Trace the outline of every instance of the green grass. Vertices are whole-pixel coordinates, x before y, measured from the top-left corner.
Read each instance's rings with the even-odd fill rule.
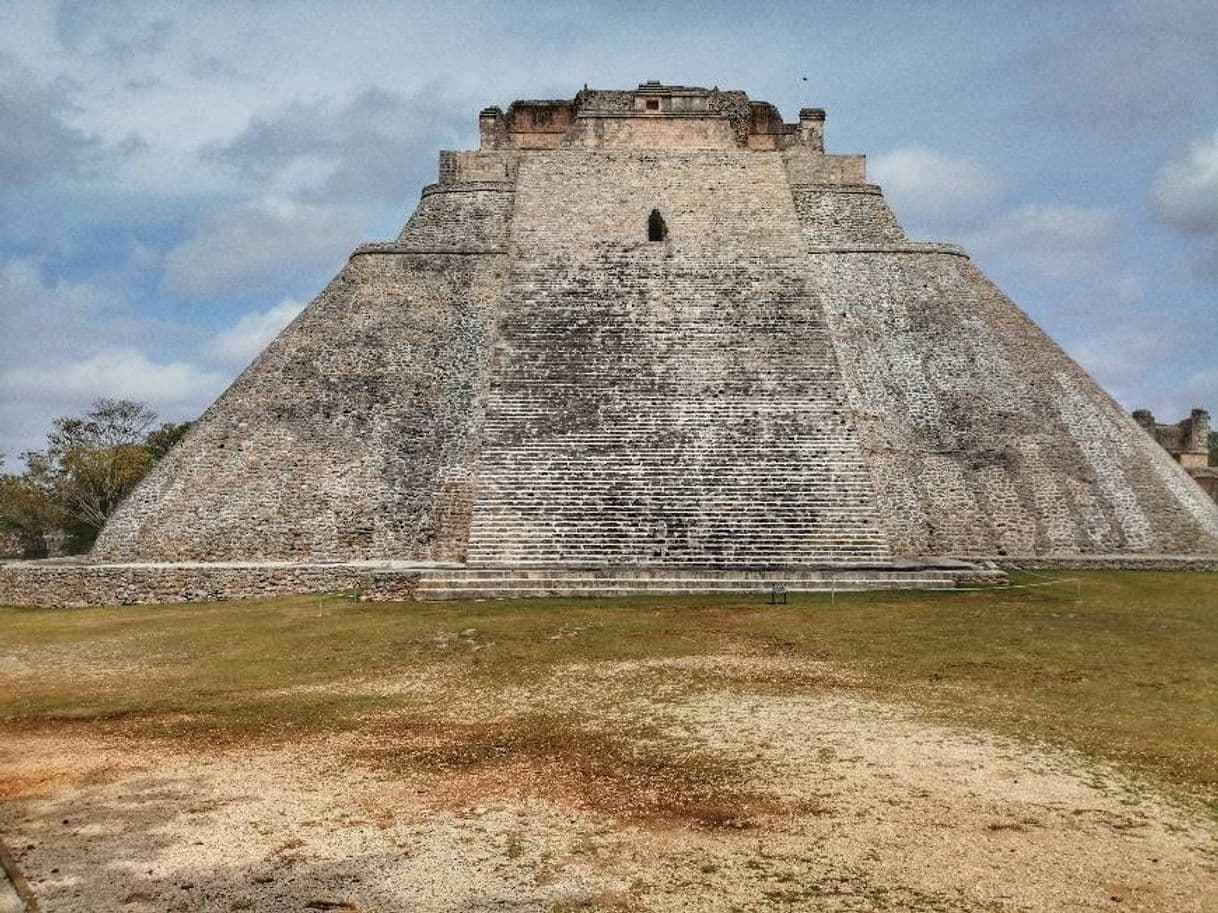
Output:
[[[746,651],[814,657],[858,672],[864,694],[910,702],[969,724],[1074,748],[1203,795],[1211,803],[1218,797],[1218,574],[1096,571],[1057,576],[1079,581],[996,592],[872,593],[826,596],[795,594],[789,606],[769,606],[764,596],[635,597],[612,600],[562,599],[464,603],[358,604],[343,599],[309,597],[175,606],[56,610],[0,608],[0,731],[80,729],[223,744],[234,739],[291,737],[361,725],[381,710],[410,710],[411,696],[378,697],[288,688],[410,672],[437,664],[475,688],[527,682],[566,662]],[[458,633],[474,627],[483,649],[471,650]],[[756,687],[805,690],[816,686],[778,681]]]

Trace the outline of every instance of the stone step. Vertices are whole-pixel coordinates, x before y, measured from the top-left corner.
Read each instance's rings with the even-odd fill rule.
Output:
[[[420,584],[420,591],[474,588],[487,588],[506,591],[542,589],[591,589],[607,587],[642,592],[661,590],[704,591],[723,589],[740,590],[770,589],[775,586],[782,586],[789,590],[810,590],[850,588],[865,585],[893,587],[932,585],[953,588],[956,582],[950,577],[932,576],[888,577],[832,577],[816,580],[767,580],[710,578],[702,579],[660,579],[564,578],[555,576],[547,579],[481,578],[426,581]]]
[[[827,579],[807,579],[780,581],[766,581],[744,578],[705,578],[673,579],[600,578],[575,577],[568,579],[551,578],[546,580],[518,579],[512,577],[433,580],[423,577],[418,590],[419,598],[428,600],[562,596],[605,597],[648,594],[721,593],[753,593],[761,595],[771,593],[777,583],[791,593],[912,589],[949,590],[957,586],[955,579],[938,575],[907,574],[899,576],[891,575],[838,576]]]
[[[644,565],[632,566],[579,564],[474,566],[470,565],[427,569],[424,581],[503,579],[534,581],[584,579],[588,580],[619,579],[642,580],[701,580],[734,579],[768,582],[788,582],[794,580],[821,581],[843,576],[864,577],[920,576],[953,579],[960,574],[976,572],[975,566],[953,561],[949,567],[921,566],[916,563],[906,566],[883,562],[856,562],[827,563],[822,565],[778,567],[709,566]]]
[[[525,167],[518,177],[512,260],[491,375],[467,557],[480,562],[582,561],[791,564],[832,557],[883,558],[888,548],[876,522],[871,476],[862,458],[829,326],[817,302],[803,231],[796,215],[786,172],[777,161],[733,156],[700,164],[714,180],[721,211],[741,213],[714,244],[659,252],[657,248],[572,245],[564,220],[537,219],[542,209],[597,218],[590,210],[623,161],[605,161],[607,184],[585,188],[577,160],[556,156],[544,181]],[[668,177],[678,187],[685,178],[676,171]]]

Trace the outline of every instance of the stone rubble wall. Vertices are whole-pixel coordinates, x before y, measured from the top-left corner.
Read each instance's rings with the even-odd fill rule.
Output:
[[[500,598],[555,595],[609,597],[632,593],[709,593],[766,594],[777,585],[794,592],[919,588],[926,589],[1007,585],[1007,574],[995,568],[944,562],[933,564],[890,562],[813,566],[722,569],[696,567],[605,565],[593,567],[574,567],[475,569],[459,565],[391,563],[162,563],[124,564],[45,560],[0,563],[0,606],[66,608],[102,605],[143,605],[333,593],[352,600],[385,601]]]
[[[833,329],[889,544],[897,555],[1014,555],[1139,552],[1184,553],[1218,551],[1218,510],[1179,468],[1096,383],[966,259],[933,253],[815,253],[818,297]]]
[[[92,554],[102,560],[452,559],[463,557],[468,529],[491,336],[507,270],[504,254],[469,254],[469,244],[503,244],[511,194],[481,188],[469,193],[433,194],[403,235],[409,245],[444,245],[461,253],[371,253],[354,256],[327,288],[230,387],[112,517]]]
[[[426,252],[445,251],[503,253],[507,249],[512,202],[513,182],[481,181],[455,185],[431,185],[424,189],[420,202],[396,241],[402,247]]]
[[[879,188],[873,185],[844,185],[796,184],[791,187],[796,210],[810,245],[823,246],[872,244],[877,245],[902,244],[907,241],[905,234],[883,197]]]
[[[589,149],[602,149],[614,147],[632,150],[643,148],[667,151],[680,150],[731,150],[738,147],[738,137],[731,121],[726,117],[650,118],[630,116],[619,117],[608,115],[579,117],[562,141],[564,146]]]
[[[520,164],[512,229],[512,272],[496,345],[480,478],[469,552],[470,563],[589,562],[654,562],[674,564],[796,564],[834,556],[843,559],[886,556],[827,326],[807,287],[806,247],[780,157],[747,152],[652,153],[637,151],[534,153]],[[648,242],[646,222],[656,208],[668,226],[668,241]]]
[[[439,185],[445,187],[457,184],[491,183],[514,182],[517,168],[521,153],[514,151],[489,151],[445,150],[440,152],[438,169]]]
[[[1216,502],[1218,502],[1218,467],[1205,467],[1201,468],[1191,468],[1187,470],[1190,476],[1203,492]]]
[[[823,154],[799,147],[782,151],[782,157],[791,185],[837,185],[856,186],[866,183],[865,155],[851,155]]]
[[[50,608],[104,605],[144,605],[308,594],[341,593],[368,600],[410,600],[417,597],[422,571],[341,565],[292,564],[235,566],[195,564],[151,565],[91,565],[45,562],[0,562],[0,604]]]

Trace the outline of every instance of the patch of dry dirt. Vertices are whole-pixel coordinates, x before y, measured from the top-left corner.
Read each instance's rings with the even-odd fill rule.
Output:
[[[729,656],[568,666],[543,683],[490,694],[469,692],[437,675],[399,686],[447,696],[445,717],[378,718],[361,729],[284,749],[207,754],[29,734],[0,743],[0,827],[48,911],[360,910],[365,911],[763,910],[886,911],[1208,911],[1218,908],[1214,823],[1079,758],[927,721],[908,708],[859,698],[840,688],[853,680],[826,664]],[[757,686],[777,680],[809,685],[798,697]],[[692,676],[722,686],[688,688]]]

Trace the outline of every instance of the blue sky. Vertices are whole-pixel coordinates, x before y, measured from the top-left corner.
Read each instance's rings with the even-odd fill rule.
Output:
[[[1128,407],[1150,406],[1162,420],[1177,420],[1195,405],[1218,411],[1218,3],[1205,2],[1089,3],[562,3],[548,4],[0,2],[0,249],[0,449],[10,456],[40,444],[52,417],[80,410],[99,395],[144,399],[172,420],[196,416],[338,269],[357,242],[394,236],[435,174],[437,150],[476,146],[476,112],[518,97],[570,97],[579,87],[629,88],[646,79],[739,89],[778,105],[789,122],[803,105],[825,107],[829,152],[861,152],[911,235],[965,244],[981,267]]]

